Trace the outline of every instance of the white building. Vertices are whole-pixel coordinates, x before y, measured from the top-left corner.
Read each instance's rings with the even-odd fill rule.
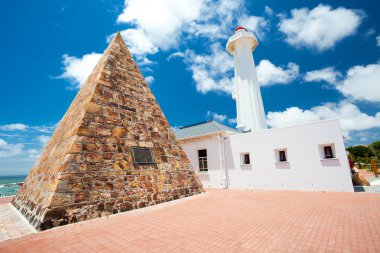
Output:
[[[227,43],[227,51],[234,56],[235,64],[235,78],[236,92],[235,96],[237,107],[237,130],[228,127],[213,121],[204,122],[181,128],[175,133],[200,179],[205,187],[222,188],[281,189],[316,191],[353,191],[350,171],[339,121],[334,119],[287,127],[267,129],[264,109],[256,74],[252,52],[257,47],[257,41],[254,35],[242,27],[238,27]]]
[[[335,119],[288,127],[269,129],[256,132],[242,133],[213,121],[205,122],[180,129],[176,133],[177,138],[187,155],[194,169],[205,187],[220,188],[282,189],[286,189],[314,191],[353,191],[349,166],[338,119]]]

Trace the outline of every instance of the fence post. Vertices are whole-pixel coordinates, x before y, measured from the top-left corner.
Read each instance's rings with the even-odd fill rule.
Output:
[[[378,170],[376,162],[373,158],[371,161],[371,164],[372,170],[376,177],[378,177]]]

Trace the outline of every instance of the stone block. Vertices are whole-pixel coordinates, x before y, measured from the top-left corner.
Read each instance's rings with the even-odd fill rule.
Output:
[[[95,129],[92,127],[88,127],[80,126],[77,130],[77,135],[82,136],[94,136],[96,133]]]
[[[97,127],[96,130],[96,134],[102,136],[110,136],[111,134],[111,130],[107,128],[99,127]]]
[[[113,166],[116,171],[125,170],[129,170],[128,163],[124,160],[117,160],[119,161],[115,161],[113,165]]]
[[[87,105],[86,110],[87,112],[96,113],[100,112],[101,108],[101,105],[91,102]]]
[[[112,137],[120,138],[124,138],[126,134],[126,130],[127,132],[126,128],[120,127],[115,127],[112,131]]]
[[[86,192],[79,192],[75,194],[74,197],[74,203],[79,203],[89,201],[89,194]]]

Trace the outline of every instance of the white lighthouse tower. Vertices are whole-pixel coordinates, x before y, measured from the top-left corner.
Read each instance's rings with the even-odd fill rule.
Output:
[[[235,30],[233,35],[229,39],[226,46],[226,50],[232,55],[234,56],[235,82],[236,94],[233,96],[236,101],[237,113],[237,127],[239,130],[255,132],[267,128],[267,126],[263,104],[260,89],[258,82],[254,61],[252,53],[258,44],[257,40],[253,33],[249,32],[243,27],[239,26]]]

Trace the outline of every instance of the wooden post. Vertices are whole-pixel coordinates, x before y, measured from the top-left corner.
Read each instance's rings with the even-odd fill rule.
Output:
[[[378,170],[376,162],[373,158],[371,161],[372,172],[373,171],[376,177],[378,176]]]

